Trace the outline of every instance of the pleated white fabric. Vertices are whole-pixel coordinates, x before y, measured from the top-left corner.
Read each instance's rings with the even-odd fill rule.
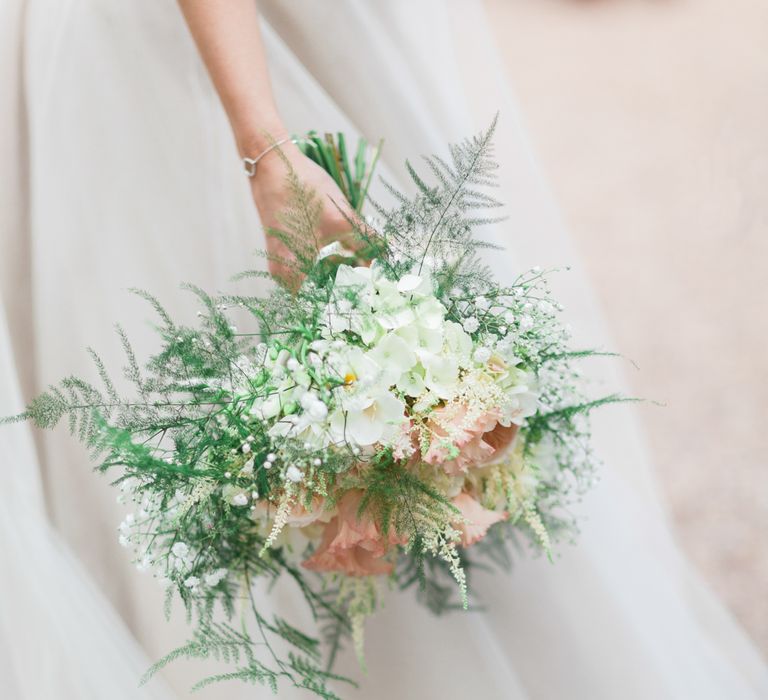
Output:
[[[26,184],[8,204],[13,216],[1,230],[0,297],[8,312],[12,342],[0,335],[0,356],[22,381],[27,396],[68,373],[94,376],[83,347],[94,346],[114,369],[123,363],[110,325],[120,319],[142,353],[153,348],[148,309],[125,291],[129,286],[151,289],[175,315],[191,317],[195,309],[177,285],[185,280],[210,289],[234,289],[230,276],[254,264],[249,252],[261,244],[258,222],[226,122],[174,2],[165,0],[30,0],[16,3],[9,37],[25,37],[15,54],[23,56],[24,96],[9,92],[23,149],[10,139],[0,176]],[[606,463],[602,482],[583,504],[584,531],[576,548],[566,547],[555,565],[522,554],[512,574],[476,578],[474,588],[488,611],[434,619],[408,596],[393,596],[368,627],[368,674],[343,697],[531,699],[759,698],[768,694],[765,666],[737,627],[691,573],[675,547],[653,488],[646,452],[628,409],[612,409],[598,417],[596,444]],[[261,1],[274,84],[282,111],[291,129],[343,130],[385,140],[384,169],[397,181],[404,158],[445,149],[446,143],[482,128],[501,110],[498,155],[503,167],[500,197],[508,203],[509,222],[485,234],[509,250],[489,260],[500,276],[534,264],[574,266],[557,284],[573,325],[590,344],[610,345],[574,252],[540,176],[494,52],[480,2],[473,0],[332,0]],[[91,474],[85,457],[63,430],[40,437],[40,460],[22,444],[2,445],[4,466],[43,478],[52,521],[152,659],[185,640],[184,619],[162,620],[162,595],[153,581],[134,572],[114,536],[119,517],[108,485]],[[106,648],[97,665],[121,690],[72,689],[57,666],[41,674],[56,691],[43,696],[13,683],[30,661],[29,649],[13,647],[25,620],[0,617],[0,695],[19,699],[143,697]],[[106,636],[132,650],[123,622],[105,616],[83,628],[51,608],[50,645],[63,644],[58,629],[87,646]],[[11,529],[0,530],[3,571],[12,570],[22,599],[36,600],[52,586],[12,545]],[[74,610],[101,610],[100,596],[68,565]],[[164,675],[180,698],[202,673],[193,665],[177,664]],[[269,691],[232,685],[204,690],[200,698],[269,698]],[[291,617],[306,615],[296,594],[288,588],[263,601]],[[41,554],[56,546],[38,509],[32,512]],[[71,645],[72,661],[93,669],[93,658]],[[4,489],[0,494],[0,513],[18,517]],[[619,387],[620,377],[606,370],[594,380]],[[341,669],[359,677],[353,658],[344,656]],[[306,698],[308,694],[281,688],[280,698]],[[13,411],[18,397],[12,394],[1,409]],[[7,595],[4,572],[0,600]]]

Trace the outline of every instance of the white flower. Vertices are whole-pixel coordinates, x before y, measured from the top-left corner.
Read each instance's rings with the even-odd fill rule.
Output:
[[[282,410],[283,401],[279,387],[278,390],[263,399],[256,400],[250,412],[263,421],[267,421],[279,415]]]
[[[527,385],[520,385],[507,390],[507,401],[502,412],[502,421],[506,424],[513,423],[518,425],[522,425],[527,417],[535,414],[538,409],[538,394]]]
[[[366,385],[371,383],[376,377],[379,372],[379,366],[361,348],[344,346],[344,352],[335,352],[327,361],[328,370],[349,385]]]
[[[222,492],[223,498],[232,505],[238,507],[242,507],[248,505],[248,498],[243,489],[242,489],[230,484],[223,487]]]
[[[418,369],[412,369],[402,374],[396,385],[398,390],[411,397],[419,397],[425,390],[426,386],[422,374]]]
[[[461,365],[465,365],[469,364],[473,346],[472,339],[462,328],[459,324],[452,322],[446,322],[444,331],[446,346],[449,353],[455,357]]]
[[[410,324],[414,321],[415,317],[414,311],[404,298],[395,292],[396,294],[378,297],[375,303],[375,319],[384,329],[389,330],[401,328]]]
[[[307,391],[301,396],[300,400],[300,404],[304,410],[309,410],[313,403],[318,402],[319,398],[315,391]]]
[[[483,346],[476,349],[473,357],[475,361],[479,364],[483,364],[487,363],[491,356],[493,352],[487,347]]]
[[[195,576],[191,576],[184,580],[184,586],[192,590],[194,590],[200,584],[200,579]]]
[[[445,307],[434,297],[430,296],[419,302],[416,307],[416,317],[419,325],[427,328],[434,329],[440,328],[443,324],[446,312]]]
[[[478,296],[474,301],[475,305],[478,309],[483,311],[487,310],[490,306],[490,302],[486,297],[482,296]]]
[[[370,309],[371,301],[374,294],[371,277],[371,269],[363,267],[351,267],[347,265],[340,265],[335,279],[334,294],[325,311],[325,323],[331,334],[336,335],[347,330],[353,331],[366,338],[372,335],[375,337],[376,329],[369,316],[364,313],[366,309]],[[356,300],[354,305],[350,299]]]
[[[328,411],[327,407],[314,391],[306,391],[300,398],[300,404],[304,410],[305,416],[312,422],[321,422],[326,418]]]
[[[357,294],[364,293],[370,294],[372,291],[372,269],[368,267],[352,266],[343,264],[338,266],[334,283],[334,287],[338,289],[343,288],[352,288]]]
[[[324,402],[318,400],[311,404],[307,412],[308,415],[312,421],[319,422],[324,421],[328,414],[328,408]]]
[[[471,334],[477,331],[480,325],[478,319],[474,317],[470,317],[465,319],[463,323],[463,327],[466,332]]]
[[[367,446],[388,440],[394,433],[398,425],[404,418],[405,404],[388,391],[377,386],[365,391],[342,398],[342,411],[337,411],[332,418],[333,426],[339,438],[360,446]]]
[[[176,542],[172,547],[171,551],[173,554],[175,556],[182,559],[186,558],[189,552],[189,546],[183,542]]]
[[[218,585],[227,575],[227,569],[223,568],[219,568],[204,577],[205,585],[212,587]]]
[[[532,317],[528,315],[523,315],[520,319],[519,323],[520,329],[524,331],[533,328],[534,324]]]
[[[412,274],[405,274],[397,283],[397,289],[400,293],[405,294],[412,293],[425,283],[425,279],[418,275]]]
[[[381,382],[388,386],[393,385],[403,373],[411,369],[416,362],[416,355],[405,340],[391,331],[371,350],[366,355],[377,364],[381,371]]]
[[[441,398],[448,399],[454,396],[458,387],[458,380],[459,366],[456,359],[452,357],[440,356],[433,356],[430,358],[425,358],[422,362],[426,370],[426,375],[424,380],[427,387],[435,394]]]
[[[302,481],[304,477],[303,473],[300,469],[293,465],[292,465],[287,468],[285,474],[286,478],[290,481],[294,483],[298,483]]]
[[[405,341],[409,347],[413,349],[417,357],[421,360],[427,357],[441,352],[443,345],[443,328],[440,327],[432,329],[420,324],[418,322],[394,331]]]

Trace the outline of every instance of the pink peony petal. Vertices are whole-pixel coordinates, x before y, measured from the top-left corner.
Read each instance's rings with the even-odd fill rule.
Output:
[[[304,568],[317,571],[337,571],[353,576],[388,574],[392,571],[394,564],[382,559],[392,545],[405,543],[405,539],[391,531],[387,537],[382,534],[372,518],[365,516],[358,520],[357,513],[363,494],[361,490],[349,490],[338,502],[338,514],[325,527],[320,545],[313,555],[303,563]]]
[[[466,424],[466,407],[453,404],[435,410],[433,419],[429,422],[429,426],[438,437],[433,439],[424,457],[424,461],[429,464],[441,465],[449,475],[456,476],[466,473],[469,468],[486,464],[492,460],[502,457],[513,442],[517,432],[517,426],[504,427],[498,423],[499,414],[495,411],[487,411]],[[450,447],[438,438],[448,436],[450,431],[453,446],[459,450],[459,455],[450,459]]]
[[[461,545],[466,547],[476,543],[484,537],[491,526],[496,523],[506,519],[507,515],[486,509],[475,499],[465,493],[461,493],[453,499],[452,503],[460,510],[462,516],[467,522],[457,522],[454,526],[461,534]]]

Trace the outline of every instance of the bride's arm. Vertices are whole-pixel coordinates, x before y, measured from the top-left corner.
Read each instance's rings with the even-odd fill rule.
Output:
[[[275,141],[286,137],[289,132],[279,115],[273,95],[259,22],[256,0],[179,0],[179,4],[228,116],[240,154],[244,157],[256,157]],[[319,195],[324,204],[319,231],[321,238],[330,241],[351,228],[335,205],[345,206],[346,200],[330,176],[316,164],[303,156],[296,146],[288,142],[280,148],[301,179]],[[264,227],[278,227],[277,216],[287,205],[289,194],[286,182],[286,165],[277,153],[271,151],[258,164],[256,174],[251,180],[252,193]],[[267,238],[267,248],[275,254],[284,255],[286,250],[276,238]]]
[[[280,139],[287,136],[287,131],[279,116],[272,92],[267,62],[260,30],[256,0],[179,0],[182,11],[229,118],[239,150],[243,156],[256,156],[270,144],[269,138]]]

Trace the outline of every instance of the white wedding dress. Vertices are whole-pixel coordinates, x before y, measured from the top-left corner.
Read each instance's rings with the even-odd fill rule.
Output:
[[[185,280],[212,290],[233,290],[230,276],[252,265],[251,251],[261,245],[258,221],[224,115],[173,0],[5,0],[0,9],[2,111],[0,120],[0,414],[16,413],[31,396],[67,374],[94,375],[84,348],[92,345],[118,373],[123,361],[111,326],[119,319],[145,355],[154,345],[150,310],[125,290],[136,286],[155,292],[175,315],[193,316],[192,299],[177,288]],[[596,447],[605,464],[600,484],[582,503],[583,531],[576,546],[563,545],[556,564],[521,554],[511,574],[476,578],[473,588],[487,610],[435,619],[408,596],[393,596],[367,627],[368,674],[359,673],[351,656],[342,658],[341,670],[361,679],[361,689],[341,690],[343,697],[369,700],[472,697],[487,700],[740,699],[768,697],[768,676],[756,651],[680,557],[657,500],[644,447],[629,408],[617,407],[596,416]],[[534,265],[574,267],[557,277],[557,290],[582,343],[611,347],[594,301],[541,178],[494,54],[481,3],[473,0],[261,0],[264,28],[275,88],[285,121],[295,130],[340,130],[385,139],[384,169],[402,183],[402,163],[483,128],[501,110],[497,151],[509,221],[486,234],[508,250],[489,259],[500,276]],[[9,700],[71,700],[185,697],[202,672],[193,664],[178,662],[142,690],[136,685],[147,664],[186,639],[183,614],[164,622],[161,591],[152,579],[134,571],[115,534],[120,515],[107,480],[92,475],[86,455],[62,429],[43,436],[21,425],[0,429],[0,697]],[[203,690],[200,698],[267,698],[269,690],[230,684]],[[622,385],[610,362],[594,362],[595,380],[613,389]],[[288,593],[264,602],[299,616],[298,601]],[[279,698],[308,698],[308,694],[282,687]]]

